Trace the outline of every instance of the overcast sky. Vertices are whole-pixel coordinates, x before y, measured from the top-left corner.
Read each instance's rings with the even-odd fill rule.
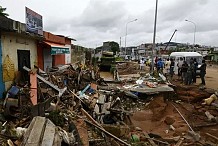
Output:
[[[120,43],[120,36],[121,38],[121,46],[124,46],[126,29],[126,24],[132,20],[139,19],[134,22],[128,23],[127,40],[127,46],[139,45],[142,43],[151,43],[153,39],[154,16],[156,0],[0,0],[0,5],[7,8],[7,12],[10,18],[23,22],[25,22],[25,6],[29,8],[43,16],[43,26],[45,31],[49,31],[53,33],[72,37],[78,40],[73,43],[89,47],[94,47],[102,45],[102,42],[107,41],[115,41]],[[202,45],[218,46],[218,8],[217,10],[218,0],[159,0],[158,7],[157,32],[156,42],[168,42],[175,29],[178,30],[172,40],[177,42],[194,44],[194,24],[184,20],[188,19],[196,24],[196,43]]]

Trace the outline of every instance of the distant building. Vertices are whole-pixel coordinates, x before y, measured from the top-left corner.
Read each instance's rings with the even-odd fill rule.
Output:
[[[71,40],[75,40],[64,36],[56,35],[53,34],[49,32],[43,31],[44,40],[39,42],[37,50],[38,50],[38,58],[39,62],[38,66],[42,69],[46,71],[49,68],[60,65],[69,64],[71,63]]]
[[[218,62],[218,47],[214,47],[210,55],[211,57],[211,61]]]

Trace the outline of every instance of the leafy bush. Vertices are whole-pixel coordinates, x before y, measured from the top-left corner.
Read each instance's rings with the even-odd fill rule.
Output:
[[[124,61],[124,58],[122,57],[117,57],[116,56],[115,61]]]

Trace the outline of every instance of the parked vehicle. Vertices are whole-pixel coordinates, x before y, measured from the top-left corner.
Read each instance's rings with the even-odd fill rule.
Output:
[[[103,52],[102,53],[101,61],[99,66],[100,68],[100,70],[109,71],[111,70],[111,66],[112,68],[114,64],[115,65],[116,60],[115,62],[115,57],[113,53],[114,52],[105,51]]]
[[[198,76],[200,73],[200,67],[202,63],[203,57],[200,53],[196,52],[173,52],[170,54],[170,58],[174,58],[175,59],[175,63],[176,65],[178,61],[181,56],[189,65],[190,63],[191,58],[192,58],[194,59],[195,57],[198,63],[198,68],[196,73],[197,73]],[[176,74],[178,69],[178,68],[175,64],[175,68],[174,70]]]

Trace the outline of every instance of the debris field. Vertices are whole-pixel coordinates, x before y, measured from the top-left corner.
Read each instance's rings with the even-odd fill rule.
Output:
[[[5,98],[1,101],[0,126],[0,143],[4,146],[70,146],[123,146],[127,145],[140,146],[192,146],[214,146],[218,144],[218,92],[212,89],[203,89],[196,85],[181,85],[179,80],[169,80],[164,75],[156,73],[150,75],[148,67],[143,71],[138,69],[137,63],[125,62],[116,65],[117,73],[113,76],[115,80],[106,80],[100,73],[97,67],[89,66],[85,68],[81,68],[77,64],[65,65],[53,68],[46,72],[38,68],[30,69],[24,66],[23,68],[29,75],[30,81],[23,83],[17,78],[12,86],[5,94]]]

